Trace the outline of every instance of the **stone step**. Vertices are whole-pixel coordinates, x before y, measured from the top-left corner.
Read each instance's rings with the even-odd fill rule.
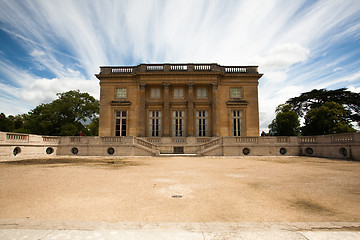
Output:
[[[183,154],[167,153],[161,153],[157,156],[162,157],[196,157],[199,155],[195,154],[191,154],[189,153]]]

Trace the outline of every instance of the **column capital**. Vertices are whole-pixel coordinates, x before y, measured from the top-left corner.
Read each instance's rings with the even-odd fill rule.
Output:
[[[194,86],[194,82],[188,82],[187,85],[188,88],[193,88]]]
[[[163,81],[162,86],[164,86],[164,88],[169,88],[170,84],[171,83],[164,82]]]
[[[211,83],[213,89],[217,89],[218,87],[218,83],[216,82],[212,82],[214,83]]]
[[[146,84],[144,83],[139,83],[138,85],[140,89],[140,90],[144,90],[146,88]]]

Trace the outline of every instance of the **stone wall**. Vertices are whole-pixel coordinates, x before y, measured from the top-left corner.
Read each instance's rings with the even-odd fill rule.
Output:
[[[167,137],[162,138],[148,137],[141,138],[135,137],[62,137],[42,136],[27,134],[0,132],[0,160],[14,160],[27,158],[40,157],[45,158],[57,156],[153,156],[176,153],[181,154],[193,154],[199,156],[307,156],[322,157],[360,161],[360,133],[337,134],[331,135],[304,137],[205,137],[200,138],[194,137],[181,138]]]

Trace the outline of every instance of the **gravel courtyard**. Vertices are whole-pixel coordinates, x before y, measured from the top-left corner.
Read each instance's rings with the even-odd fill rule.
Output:
[[[154,157],[92,158],[57,158],[47,159],[33,159],[11,162],[0,162],[0,219],[25,219],[124,222],[360,222],[360,162],[344,161],[318,158],[298,157],[186,157],[158,158]]]

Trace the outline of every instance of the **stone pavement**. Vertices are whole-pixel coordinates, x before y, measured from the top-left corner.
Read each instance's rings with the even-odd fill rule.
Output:
[[[79,222],[73,221],[58,221],[30,220],[0,219],[0,240],[17,239],[39,239],[43,240],[64,239],[123,239],[130,240],[134,239],[155,240],[165,240],[169,239],[174,240],[180,239],[199,240],[253,239],[265,239],[270,240],[275,239],[320,240],[341,240],[339,239],[360,240],[360,223],[348,222],[295,223],[285,222],[237,223],[132,223]]]

